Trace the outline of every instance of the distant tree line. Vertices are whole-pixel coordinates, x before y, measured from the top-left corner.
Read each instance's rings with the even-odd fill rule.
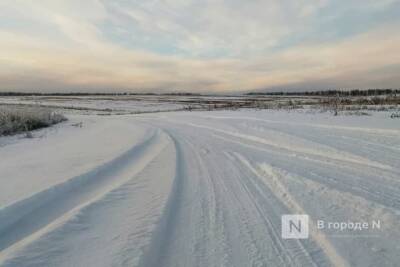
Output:
[[[29,92],[31,93],[25,92],[0,92],[0,96],[116,96],[137,95],[161,95],[182,96],[202,96],[202,94],[194,93],[183,92],[181,93],[135,93],[129,92],[107,93],[91,93],[81,92],[59,93],[49,93]]]
[[[259,95],[282,96],[368,96],[391,95],[400,95],[400,89],[369,89],[365,90],[357,89],[352,90],[327,90],[313,91],[291,92],[282,91],[276,92],[252,92],[245,94],[251,96]],[[140,93],[126,92],[104,93],[71,92],[67,93],[59,93],[21,92],[0,92],[0,96],[111,96],[146,95],[150,95],[158,96],[156,95],[175,96],[213,96],[206,94],[183,92],[157,93]]]
[[[282,96],[368,96],[391,95],[395,95],[400,94],[400,89],[369,89],[365,90],[357,89],[352,90],[328,90],[314,91],[292,92],[278,91],[280,92],[251,92],[246,95],[261,95]]]
[[[128,93],[80,93],[79,92],[73,93],[48,93],[30,92],[0,92],[0,96],[106,96],[123,95],[127,95]]]

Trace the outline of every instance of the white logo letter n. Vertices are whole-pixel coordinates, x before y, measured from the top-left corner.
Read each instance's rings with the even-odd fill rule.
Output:
[[[282,224],[282,238],[285,239],[307,239],[309,235],[309,226],[308,222],[309,218],[308,215],[283,215],[281,220]]]

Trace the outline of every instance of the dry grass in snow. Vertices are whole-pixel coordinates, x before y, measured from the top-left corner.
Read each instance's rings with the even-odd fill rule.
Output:
[[[62,114],[57,113],[50,109],[41,107],[28,107],[6,106],[0,106],[0,136],[7,135],[11,135],[23,132],[28,132],[37,129],[50,126],[52,125],[67,120]]]

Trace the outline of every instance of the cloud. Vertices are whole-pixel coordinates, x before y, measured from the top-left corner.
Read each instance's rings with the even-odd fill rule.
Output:
[[[400,77],[394,74],[400,64],[400,37],[398,31],[399,22],[396,18],[376,19],[373,15],[389,14],[400,7],[399,1],[389,0],[379,2],[355,0],[342,2],[350,10],[360,10],[354,21],[371,21],[367,28],[345,25],[354,30],[342,34],[330,29],[338,21],[349,16],[337,3],[330,0],[279,1],[275,0],[246,2],[235,0],[227,2],[222,0],[194,1],[171,0],[157,1],[105,1],[97,0],[81,1],[43,0],[39,5],[36,1],[22,0],[5,0],[0,3],[0,90],[49,91],[105,90],[167,91],[178,90],[208,92],[223,92],[267,88],[292,88],[361,87],[400,87]],[[317,22],[330,27],[319,29]],[[321,39],[321,35],[330,37]]]

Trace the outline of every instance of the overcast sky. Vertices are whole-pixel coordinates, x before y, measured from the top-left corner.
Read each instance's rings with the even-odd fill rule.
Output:
[[[383,88],[400,88],[400,0],[179,0],[0,0],[0,91],[100,91],[113,90],[150,91],[229,92],[258,89],[268,89]]]

